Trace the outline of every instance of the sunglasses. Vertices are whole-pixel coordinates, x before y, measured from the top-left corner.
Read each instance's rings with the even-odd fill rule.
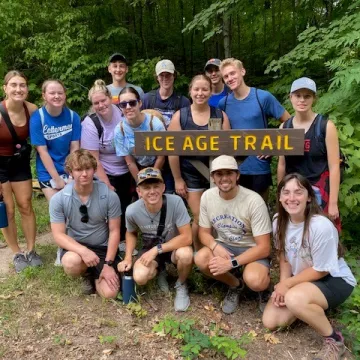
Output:
[[[81,205],[79,209],[80,213],[84,216],[81,217],[81,222],[86,223],[88,223],[89,219],[88,210],[86,205]]]
[[[154,170],[147,172],[145,172],[138,174],[138,178],[141,179],[152,178],[150,177],[158,178],[160,175],[161,174],[157,171],[152,171]]]
[[[135,107],[137,105],[138,101],[139,100],[131,100],[129,101],[124,101],[119,103],[119,107],[122,109],[126,109],[127,105],[129,105],[131,107]]]

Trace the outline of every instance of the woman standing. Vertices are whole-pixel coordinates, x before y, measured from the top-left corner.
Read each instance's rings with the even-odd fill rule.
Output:
[[[31,115],[30,128],[31,143],[36,147],[37,152],[36,165],[36,169],[40,186],[48,202],[53,195],[64,187],[68,180],[68,176],[65,170],[65,158],[72,152],[80,148],[80,132],[81,128],[79,115],[73,111],[66,107],[66,91],[63,83],[59,80],[46,80],[42,86],[42,95],[45,105]]]
[[[324,212],[329,214],[330,219],[334,221],[339,231],[341,229],[338,206],[338,197],[340,181],[340,154],[338,137],[336,128],[333,122],[321,115],[314,112],[312,107],[316,98],[316,85],[314,81],[308,78],[301,78],[294,81],[291,87],[290,99],[296,114],[280,126],[280,128],[286,128],[305,129],[304,156],[280,156],[277,171],[278,184],[286,174],[295,172],[299,173],[308,179],[313,187],[319,203]]]
[[[192,231],[193,241],[196,250],[200,249],[200,245],[197,239],[198,227],[198,221],[200,209],[200,199],[203,192],[209,188],[209,177],[206,178],[198,169],[200,165],[205,171],[209,166],[209,156],[188,157],[184,156],[169,156],[169,162],[175,182],[175,187],[176,193],[186,199],[193,215]],[[209,118],[222,118],[222,129],[229,130],[230,126],[227,115],[223,112],[215,107],[209,106],[208,101],[211,95],[211,81],[206,75],[197,75],[191,81],[189,87],[189,93],[193,102],[191,106],[183,108],[175,113],[169,125],[169,131],[192,130],[208,130]]]
[[[140,112],[142,103],[138,92],[133,87],[126,87],[119,93],[119,106],[124,116],[124,120],[115,128],[115,140],[116,154],[119,156],[124,157],[129,170],[135,181],[136,181],[139,170],[146,167],[153,167],[161,169],[164,163],[164,156],[153,156],[149,155],[143,156],[137,156],[135,153],[135,131],[165,131],[165,127],[160,119],[152,115]]]
[[[90,115],[85,118],[82,124],[81,141],[81,147],[88,150],[93,154],[97,161],[97,170],[96,175],[102,181],[111,189],[115,191],[120,198],[122,214],[121,219],[121,240],[125,240],[125,212],[127,207],[131,201],[131,175],[126,164],[124,157],[117,156],[114,141],[114,131],[116,127],[122,120],[122,114],[118,107],[112,104],[112,99],[111,94],[103,80],[96,80],[89,92],[88,97],[92,104],[92,107],[95,113]]]
[[[29,136],[29,122],[30,116],[37,108],[34,104],[27,102],[28,90],[27,80],[23,74],[17,71],[11,71],[6,74],[4,81],[3,89],[5,93],[5,99],[1,104],[0,131],[0,192],[3,196],[6,207],[9,226],[1,230],[8,245],[15,255],[13,261],[16,272],[19,272],[28,266],[38,266],[42,264],[40,257],[35,251],[36,225],[35,215],[31,204],[32,192],[32,177],[30,165],[30,153],[31,149],[27,143],[27,139]],[[15,203],[16,201],[21,218],[23,230],[27,245],[27,253],[23,252],[19,246],[15,221]],[[13,137],[11,128],[15,131],[17,140]],[[14,202],[13,194],[15,198]]]
[[[299,174],[293,173],[284,177],[278,186],[277,195],[278,202],[277,207],[278,213],[274,220],[273,227],[275,246],[278,252],[280,265],[280,282],[274,287],[274,291],[265,309],[263,316],[264,326],[270,329],[289,325],[298,318],[314,328],[318,333],[324,337],[324,347],[313,359],[340,359],[345,350],[342,334],[333,328],[324,312],[341,304],[348,298],[356,285],[356,281],[343,257],[342,250],[339,244],[338,232],[330,220],[324,216],[316,201],[314,191],[309,181]]]

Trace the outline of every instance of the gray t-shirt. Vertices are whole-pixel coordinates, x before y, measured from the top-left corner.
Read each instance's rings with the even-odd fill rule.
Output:
[[[106,200],[100,199],[99,192],[99,186],[107,186],[100,182],[94,182],[93,191],[85,205],[87,206],[89,218],[89,222],[85,223],[81,222],[82,215],[79,209],[81,205],[83,205],[74,188],[72,190],[71,203],[69,214],[65,214],[66,195],[64,195],[64,189],[55,194],[51,199],[49,205],[50,219],[51,223],[67,223],[67,235],[80,243],[91,246],[107,246],[109,235],[109,227],[106,219],[113,219],[121,217],[121,210],[119,197],[114,191],[110,190],[107,192],[107,209],[105,215],[104,208],[99,202]]]
[[[126,229],[131,232],[140,231],[143,235],[146,234],[152,236],[156,235],[160,219],[161,210],[157,215],[146,211],[143,199],[139,199],[127,207],[126,214]],[[179,234],[178,228],[190,223],[191,220],[183,201],[180,197],[176,195],[166,194],[167,202],[167,209],[165,221],[165,227],[162,236],[167,242]],[[150,222],[152,218],[154,222]],[[149,216],[150,213],[151,219]]]
[[[106,86],[110,92],[112,96],[112,100],[113,104],[118,104],[119,102],[119,98],[118,100],[119,95],[123,88],[124,87],[116,87],[112,84],[110,84]],[[138,93],[141,99],[143,99],[144,95],[144,92],[141,87],[135,85],[127,82],[125,87],[133,87]]]

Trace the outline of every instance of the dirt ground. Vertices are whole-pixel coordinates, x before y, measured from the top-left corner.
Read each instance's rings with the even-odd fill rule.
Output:
[[[153,326],[160,320],[169,315],[178,319],[187,318],[194,319],[199,330],[208,333],[212,326],[216,325],[224,335],[237,338],[246,333],[251,332],[255,335],[250,343],[243,347],[247,352],[246,359],[253,360],[273,359],[310,360],[321,346],[322,339],[312,329],[298,322],[290,331],[275,332],[271,339],[266,341],[265,336],[269,334],[261,325],[261,314],[258,309],[256,301],[248,298],[243,298],[237,311],[232,316],[221,313],[220,304],[221,293],[208,295],[191,294],[191,308],[185,313],[173,313],[173,295],[166,296],[155,290],[142,294],[141,304],[148,314],[143,318],[137,318],[119,301],[102,301],[97,295],[60,297],[52,296],[30,296],[25,291],[16,297],[16,304],[21,310],[15,325],[10,329],[2,330],[2,320],[6,325],[6,316],[0,315],[0,358],[8,360],[29,359],[73,360],[78,359],[95,360],[117,359],[170,360],[181,359],[180,341],[166,336],[159,336],[152,331]],[[9,274],[15,272],[8,265],[12,258],[8,248],[0,250],[0,281],[5,279]],[[224,359],[223,355],[217,355],[212,352],[203,352],[201,359]],[[38,243],[47,244],[52,242],[50,233],[38,238]],[[354,359],[348,351],[344,359]],[[176,278],[170,278],[174,283]]]

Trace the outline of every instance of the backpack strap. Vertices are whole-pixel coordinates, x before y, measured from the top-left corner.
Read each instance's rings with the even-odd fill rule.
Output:
[[[98,117],[96,113],[93,113],[89,115],[90,118],[93,122],[97,130],[99,139],[101,139],[101,138],[103,134],[103,128]]]
[[[176,94],[175,93],[175,98],[173,106],[174,106],[174,110],[175,112],[181,108],[181,101],[182,95]]]
[[[229,93],[227,93],[225,97],[224,108],[224,110],[222,110],[226,113],[227,102],[228,100]]]
[[[223,121],[223,111],[221,109],[211,106],[210,107],[210,117],[213,118],[220,118],[221,120],[222,123]]]
[[[154,116],[151,114],[149,125],[150,127],[150,131],[153,131],[153,120]]]
[[[157,90],[151,90],[151,91],[147,93],[149,101],[149,109],[154,109],[156,101],[156,98]]]
[[[45,107],[41,107],[39,110],[40,119],[41,121],[42,127],[44,127],[45,121],[45,117],[43,109]],[[69,108],[70,114],[71,124],[73,124],[74,112],[70,109]]]
[[[293,128],[293,122],[294,116],[291,116],[290,118],[283,123],[283,129],[289,128]]]
[[[163,201],[161,210],[159,224],[157,230],[157,236],[160,237],[161,237],[165,228],[165,224],[167,209],[167,200],[166,195],[163,195],[162,198]]]
[[[264,110],[262,105],[259,99],[258,94],[258,90],[259,89],[255,88],[255,93],[257,101],[261,111],[264,127],[266,129],[268,126],[267,118],[266,118]]]
[[[12,137],[14,145],[20,143],[20,141],[15,129],[5,108],[3,105],[3,104],[0,103],[0,112],[5,122]]]
[[[326,136],[326,129],[328,120],[328,116],[324,115],[318,114],[315,120],[315,134],[316,138],[317,138],[325,140]]]
[[[189,115],[190,107],[185,107],[180,109],[180,123],[181,129],[185,129],[186,125]]]

